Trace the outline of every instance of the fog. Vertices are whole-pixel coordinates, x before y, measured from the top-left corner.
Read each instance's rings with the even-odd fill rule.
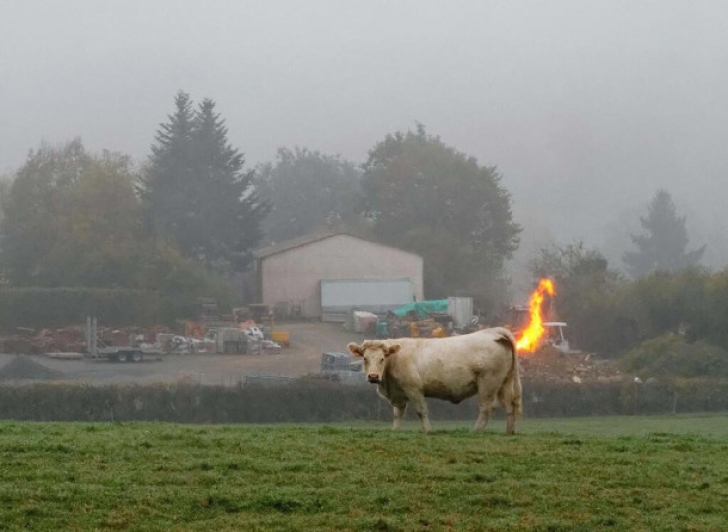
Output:
[[[147,155],[157,127],[173,109],[174,94],[182,88],[197,101],[210,96],[227,122],[231,142],[245,154],[249,167],[273,159],[277,147],[299,145],[363,163],[370,148],[387,134],[423,123],[430,133],[485,164],[497,166],[513,199],[516,219],[525,226],[524,248],[552,238],[561,243],[581,239],[615,259],[629,246],[629,231],[639,230],[638,218],[658,188],[668,189],[687,222],[693,248],[708,243],[704,262],[716,268],[728,264],[728,211],[722,205],[728,195],[728,37],[725,31],[728,3],[721,1],[465,1],[215,1],[0,1],[0,173],[12,173],[41,141],[61,143],[80,135],[89,150],[107,149],[127,153],[142,162]]]

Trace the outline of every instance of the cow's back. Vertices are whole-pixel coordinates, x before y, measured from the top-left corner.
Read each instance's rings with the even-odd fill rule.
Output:
[[[470,334],[438,339],[400,339],[395,341],[403,347],[389,363],[391,368],[391,375],[402,388],[417,387],[427,396],[458,402],[476,393],[478,378],[482,375],[489,375],[495,380],[503,380],[512,366],[512,352],[508,341],[502,342],[503,336],[492,330],[482,330]]]

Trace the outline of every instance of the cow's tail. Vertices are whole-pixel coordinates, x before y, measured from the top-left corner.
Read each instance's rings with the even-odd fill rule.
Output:
[[[519,418],[522,414],[522,387],[519,372],[519,364],[516,340],[512,333],[509,329],[502,327],[497,327],[494,332],[500,336],[498,341],[507,345],[511,351],[512,361],[511,366],[507,374],[502,387],[505,389],[505,397],[510,396],[515,415]],[[510,386],[510,393],[508,393]]]

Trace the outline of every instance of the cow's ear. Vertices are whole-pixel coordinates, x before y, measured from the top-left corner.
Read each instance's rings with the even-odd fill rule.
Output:
[[[385,356],[389,356],[396,353],[401,349],[401,345],[399,344],[393,344],[388,347],[388,348],[385,354]]]
[[[352,342],[347,345],[348,350],[356,357],[360,357],[364,355],[360,347],[355,343]]]

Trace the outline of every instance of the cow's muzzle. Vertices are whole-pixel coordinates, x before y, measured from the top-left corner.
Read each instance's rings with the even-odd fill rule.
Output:
[[[369,383],[373,383],[377,384],[380,382],[380,378],[379,375],[375,374],[368,374],[367,377]]]

